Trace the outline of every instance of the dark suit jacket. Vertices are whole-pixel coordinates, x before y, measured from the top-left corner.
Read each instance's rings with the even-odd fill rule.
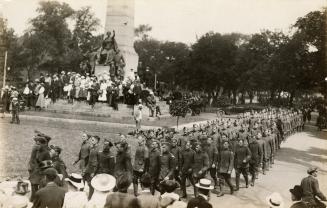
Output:
[[[212,205],[202,197],[200,196],[193,198],[188,202],[187,207],[188,208],[212,208]]]
[[[61,208],[63,205],[65,194],[66,191],[62,188],[58,187],[55,183],[48,183],[45,187],[36,192],[35,198],[33,202],[33,207],[31,208]]]

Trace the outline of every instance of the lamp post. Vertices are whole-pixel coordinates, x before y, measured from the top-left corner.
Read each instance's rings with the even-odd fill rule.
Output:
[[[6,83],[6,78],[7,64],[7,51],[5,51],[4,65],[3,72],[4,70],[3,79],[3,89],[5,87]]]

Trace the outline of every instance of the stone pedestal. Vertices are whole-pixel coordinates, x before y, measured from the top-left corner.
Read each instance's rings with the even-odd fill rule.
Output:
[[[115,38],[117,42],[118,46],[122,53],[125,59],[126,64],[125,69],[125,79],[129,77],[134,80],[134,74],[137,70],[138,62],[138,56],[135,51],[134,46],[134,10],[135,6],[134,4],[134,0],[107,0],[107,10],[105,26],[105,33],[109,31],[115,30]]]
[[[95,72],[95,76],[99,77],[101,75],[105,73],[109,73],[109,66],[100,65],[96,65],[95,67],[95,71],[93,72]]]

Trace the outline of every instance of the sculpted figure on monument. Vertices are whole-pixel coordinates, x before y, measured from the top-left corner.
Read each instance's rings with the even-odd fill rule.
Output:
[[[103,64],[108,65],[113,61],[115,52],[118,48],[117,43],[115,39],[115,31],[113,31],[111,35],[111,32],[107,32],[106,36],[103,41],[99,53],[99,61],[98,59],[99,64]]]

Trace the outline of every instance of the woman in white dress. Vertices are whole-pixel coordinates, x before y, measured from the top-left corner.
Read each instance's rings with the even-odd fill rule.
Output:
[[[41,86],[38,92],[38,98],[36,103],[36,107],[40,108],[40,110],[43,108],[45,108],[45,100],[44,93],[45,89],[44,87],[44,83],[41,83]]]
[[[99,96],[98,100],[102,102],[106,102],[107,100],[107,83],[103,80],[101,80],[100,84],[100,88],[101,94]]]

